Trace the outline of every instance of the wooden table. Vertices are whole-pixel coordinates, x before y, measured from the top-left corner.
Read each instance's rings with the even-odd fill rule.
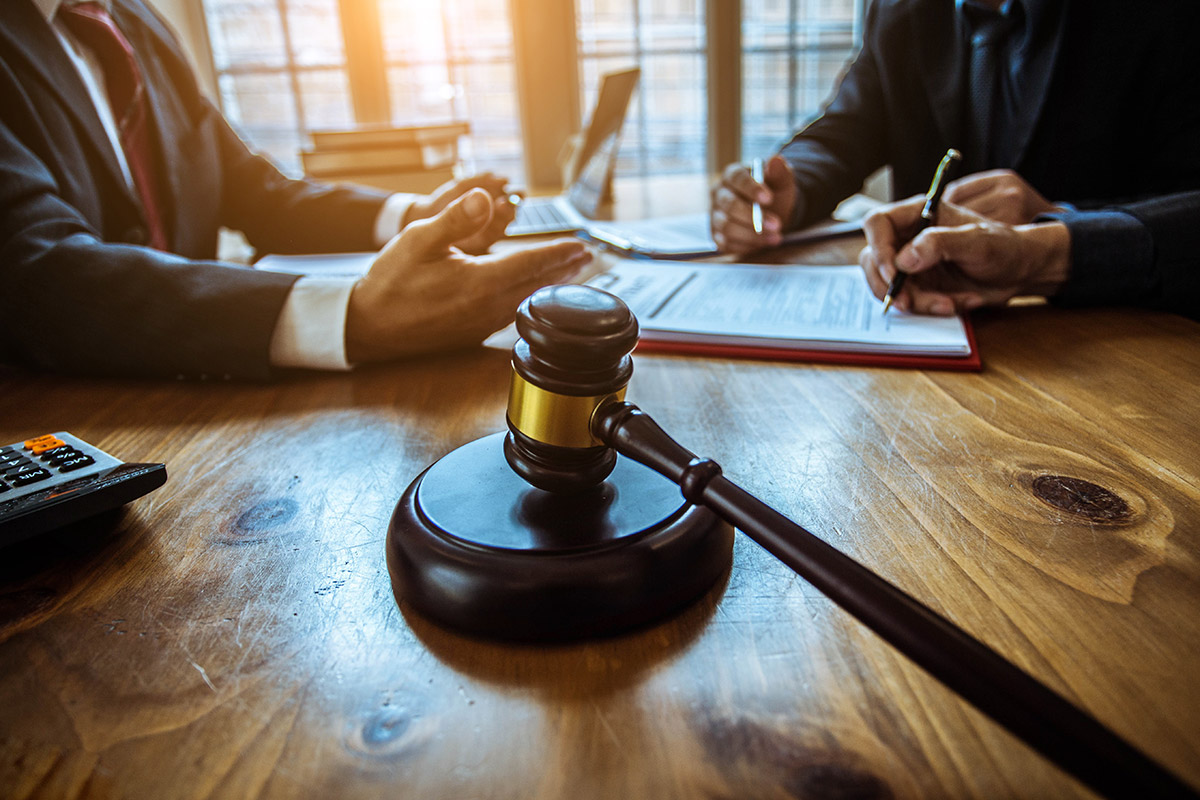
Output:
[[[270,385],[111,380],[0,373],[0,442],[64,428],[128,461],[163,461],[171,473],[167,485],[116,514],[4,551],[0,564],[0,797],[624,798],[1062,798],[1091,794],[925,674],[747,539],[738,536],[732,570],[703,600],[661,624],[613,639],[550,648],[478,642],[439,628],[394,603],[384,559],[384,535],[397,496],[426,465],[465,442],[503,428],[509,365],[505,352],[482,350],[335,375],[297,374]],[[1025,307],[979,313],[974,317],[986,370],[968,374],[657,356],[638,356],[629,395],[681,441],[777,508],[933,607],[1093,714],[1197,787],[1200,781],[1200,325],[1172,316],[1133,311]],[[1080,478],[1115,494],[1128,508],[1118,522],[1091,519],[1095,503],[1064,511],[1034,492],[1039,476]],[[802,260],[845,260],[848,250],[826,247],[795,254]],[[1080,500],[1041,485],[1049,500]]]

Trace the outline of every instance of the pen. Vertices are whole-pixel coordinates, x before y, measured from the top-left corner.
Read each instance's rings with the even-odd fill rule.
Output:
[[[926,198],[914,236],[921,231],[933,224],[942,195],[954,169],[962,160],[962,154],[952,147],[941,160],[926,194]],[[897,271],[889,285],[883,301],[883,313],[886,314],[904,284],[908,273]]]
[[[761,204],[757,201],[752,204],[752,221],[754,232],[761,235],[763,232],[763,217]],[[761,185],[764,179],[763,170],[763,162],[761,158],[753,159],[751,167],[752,177],[757,183]]]
[[[611,233],[594,229],[588,229],[584,233],[589,237],[616,250],[631,253],[634,251],[634,244],[628,240]]]

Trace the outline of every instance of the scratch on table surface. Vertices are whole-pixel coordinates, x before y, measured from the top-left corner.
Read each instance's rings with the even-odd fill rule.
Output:
[[[612,726],[606,714],[599,704],[593,699],[592,704],[593,710],[602,727],[613,743],[620,749],[626,744]]]
[[[190,660],[191,665],[199,672],[203,680],[214,693],[217,693],[217,689],[208,676],[206,670],[193,660]]]

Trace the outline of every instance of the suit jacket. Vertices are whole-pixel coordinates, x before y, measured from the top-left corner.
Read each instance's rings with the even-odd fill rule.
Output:
[[[374,249],[373,225],[385,195],[288,179],[264,159],[250,153],[220,114],[201,94],[181,48],[166,25],[140,0],[114,0],[112,14],[132,45],[145,80],[163,184],[162,196],[171,254],[145,248],[146,226],[139,200],[125,182],[84,83],[43,16],[28,0],[9,0],[0,19],[0,291],[0,361],[21,362],[37,368],[86,373],[265,377],[269,374],[268,349],[275,322],[295,278],[215,262],[218,228],[240,229],[259,250],[286,253]]]
[[[1069,279],[1053,299],[1060,305],[1135,305],[1166,310],[1200,320],[1196,298],[1200,297],[1200,190],[1157,197],[1103,209],[1048,215],[1065,223],[1070,233],[1072,264]]]
[[[1190,0],[1027,0],[1050,23],[1033,43],[1027,67],[1046,78],[1044,93],[1025,107],[1016,141],[1009,142],[1012,163],[996,165],[1012,168],[1048,198],[1084,206],[1200,188],[1200,91],[1192,39],[1200,21],[1200,3]],[[805,204],[794,226],[826,217],[838,202],[858,190],[865,178],[882,165],[891,165],[896,198],[925,192],[938,162],[949,147],[962,148],[967,55],[958,30],[954,0],[874,0],[867,15],[862,50],[849,67],[822,116],[795,136],[781,151],[795,173]]]

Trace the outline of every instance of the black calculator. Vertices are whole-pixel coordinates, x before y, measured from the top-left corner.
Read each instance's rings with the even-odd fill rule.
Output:
[[[163,485],[167,477],[165,465],[160,463],[125,463],[94,446],[66,432],[56,432],[0,447],[0,546],[5,546],[127,503]]]

